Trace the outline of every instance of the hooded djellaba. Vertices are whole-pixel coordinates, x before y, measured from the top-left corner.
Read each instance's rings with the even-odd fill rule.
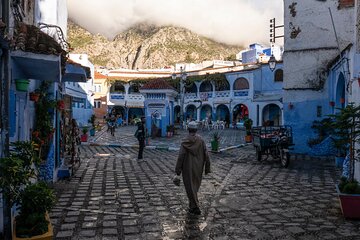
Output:
[[[199,203],[197,194],[201,184],[202,179],[202,175],[205,167],[205,175],[211,172],[210,169],[210,161],[208,153],[205,142],[200,136],[196,134],[197,128],[197,122],[190,122],[188,125],[189,135],[184,139],[182,141],[176,166],[175,171],[178,176],[182,174],[184,184],[189,201],[189,212],[196,214],[201,214],[199,207]]]

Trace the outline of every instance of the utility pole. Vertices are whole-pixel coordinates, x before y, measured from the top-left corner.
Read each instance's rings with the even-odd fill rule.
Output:
[[[280,25],[276,26],[276,22],[275,18],[271,18],[273,19],[270,19],[270,43],[275,43],[276,38],[280,38],[285,36],[284,35],[278,36],[276,36],[276,29],[279,28],[284,27],[284,25]]]

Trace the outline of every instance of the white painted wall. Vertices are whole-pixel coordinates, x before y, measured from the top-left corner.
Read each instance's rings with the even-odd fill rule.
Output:
[[[69,57],[72,60],[82,65],[83,66],[89,67],[91,72],[91,79],[88,79],[86,83],[76,83],[80,88],[81,92],[88,94],[86,95],[87,101],[91,104],[91,108],[73,108],[73,116],[77,121],[80,126],[88,125],[88,120],[90,117],[94,112],[93,106],[94,102],[94,97],[92,96],[93,92],[94,76],[94,65],[90,62],[87,54],[70,54]],[[67,83],[66,87],[67,86],[71,86],[72,83]]]
[[[285,51],[283,56],[284,64],[284,70],[285,88],[304,88],[311,87],[311,81],[314,80],[319,73],[319,70],[326,70],[327,64],[337,56],[339,52],[331,19],[329,9],[330,7],[334,19],[335,27],[339,40],[340,49],[344,49],[351,42],[353,31],[353,23],[354,21],[352,8],[338,9],[338,0],[321,1],[305,0],[300,1],[284,0],[284,10]],[[296,15],[291,15],[289,7],[292,3],[296,3],[294,8]],[[291,33],[294,29],[300,29],[299,33],[295,38],[291,38]]]
[[[68,16],[66,0],[43,0],[39,1],[39,0],[36,2],[35,11],[35,23],[36,25],[40,23],[40,22],[59,26],[62,30],[65,38],[67,37],[67,20]]]

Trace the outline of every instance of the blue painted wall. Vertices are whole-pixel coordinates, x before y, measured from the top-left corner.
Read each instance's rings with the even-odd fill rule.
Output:
[[[313,150],[307,145],[308,139],[317,137],[315,131],[311,127],[314,120],[321,120],[327,117],[328,114],[331,114],[332,108],[330,107],[327,99],[322,99],[310,101],[306,101],[305,97],[303,102],[293,103],[293,108],[291,109],[288,108],[288,103],[284,103],[284,118],[285,124],[291,126],[293,131],[293,139],[295,144],[294,148],[294,152],[301,153],[308,153]],[[317,106],[322,106],[322,116],[320,117],[317,116]]]

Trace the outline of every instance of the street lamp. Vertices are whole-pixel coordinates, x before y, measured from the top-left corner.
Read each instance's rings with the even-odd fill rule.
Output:
[[[274,71],[274,70],[276,66],[276,60],[274,56],[272,55],[271,55],[268,62],[270,70],[273,71]]]
[[[184,105],[185,87],[185,82],[187,78],[187,75],[183,68],[184,67],[180,67],[180,92],[181,96],[180,99],[180,125],[183,126],[184,116]],[[177,74],[175,73],[173,74],[172,75],[172,79],[175,80],[176,80],[177,76]]]

